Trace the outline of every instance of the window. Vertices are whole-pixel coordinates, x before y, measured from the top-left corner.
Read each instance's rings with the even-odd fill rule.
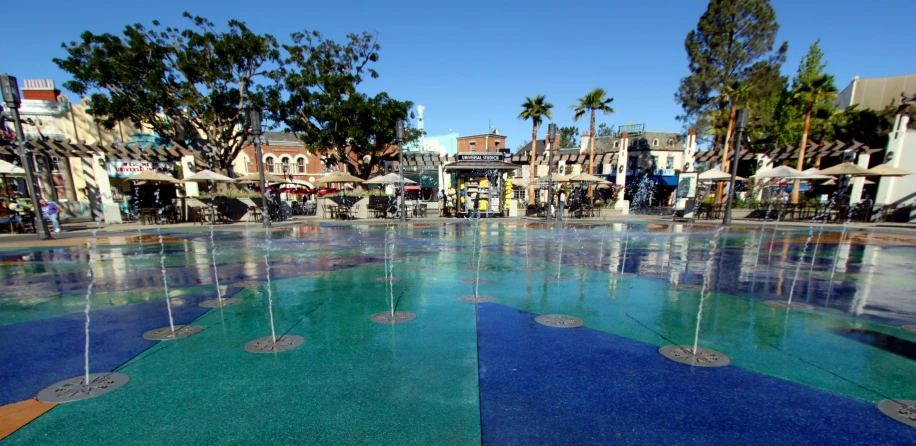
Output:
[[[656,139],[653,139],[652,144],[653,147],[658,147],[659,145],[659,141],[656,137]]]
[[[638,157],[636,156],[630,156],[628,160],[628,164],[627,169],[630,170],[636,170],[638,162]]]
[[[265,170],[268,172],[273,173],[274,171],[274,158],[271,156],[269,156],[265,158]]]
[[[470,150],[471,152],[475,152],[476,150],[476,142],[474,141],[472,141],[468,144],[470,144]]]
[[[52,156],[51,158],[50,156],[51,166],[51,171],[55,173],[60,173],[61,171],[59,158],[56,156]]]
[[[674,169],[675,163],[675,157],[673,156],[668,156],[666,162],[666,169]]]
[[[303,158],[299,158],[296,163],[297,163],[297,168],[296,172],[302,174],[306,173],[305,166],[305,159]]]
[[[619,149],[620,145],[620,142],[619,141],[615,141],[613,145],[613,146],[615,149]]]
[[[32,155],[31,159],[32,159],[34,173],[41,173],[42,171],[41,166],[42,168],[42,161],[36,155]]]
[[[287,157],[282,157],[281,160],[281,173],[285,174],[290,173],[290,159]]]
[[[651,159],[651,168],[653,169],[657,169],[659,166],[659,157],[657,156],[652,156]]]
[[[670,138],[667,143],[668,147],[674,147],[675,143],[675,142],[674,138]]]

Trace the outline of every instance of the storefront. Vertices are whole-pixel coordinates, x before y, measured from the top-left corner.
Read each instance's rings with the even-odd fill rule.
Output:
[[[457,154],[455,162],[445,165],[444,170],[453,175],[454,179],[448,190],[449,200],[453,205],[454,213],[461,218],[479,213],[481,217],[495,217],[502,216],[507,208],[506,196],[511,196],[511,191],[507,191],[507,180],[519,166],[505,162],[505,155],[501,153],[481,153],[477,154]]]

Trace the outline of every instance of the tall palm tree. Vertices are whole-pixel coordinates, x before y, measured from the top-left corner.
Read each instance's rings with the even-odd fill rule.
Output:
[[[834,77],[829,75],[824,74],[802,83],[797,87],[794,96],[797,100],[803,101],[805,120],[800,144],[797,169],[804,170],[804,161],[806,148],[808,141],[808,136],[810,129],[812,114],[817,105],[823,102],[830,102],[836,97],[837,90],[834,84]],[[798,203],[800,183],[797,179],[794,183],[791,198],[791,203]]]
[[[728,156],[729,147],[735,122],[737,109],[740,103],[746,102],[750,92],[750,85],[746,82],[736,81],[725,87],[718,97],[722,104],[726,104],[730,103],[729,118],[725,139],[721,152],[722,157],[721,170],[727,173],[730,171]],[[718,182],[716,193],[716,203],[721,202],[724,192],[724,182]]]
[[[535,202],[534,191],[534,184],[536,176],[535,165],[538,126],[543,122],[543,118],[552,119],[552,115],[549,109],[553,108],[553,104],[547,103],[545,96],[538,94],[534,98],[526,97],[526,101],[520,105],[524,108],[518,116],[520,120],[532,120],[531,156],[531,168],[528,204],[532,206]]]
[[[594,175],[594,151],[595,129],[595,112],[600,110],[604,115],[616,112],[610,105],[614,98],[607,98],[605,90],[597,88],[587,93],[584,97],[578,99],[579,103],[570,106],[575,112],[573,119],[576,122],[587,113],[590,113],[590,128],[589,173]]]

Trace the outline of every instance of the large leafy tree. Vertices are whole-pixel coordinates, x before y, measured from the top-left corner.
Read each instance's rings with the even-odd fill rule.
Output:
[[[824,115],[830,114],[823,111],[832,107],[832,102],[836,95],[837,90],[834,84],[834,77],[825,73],[826,64],[823,60],[823,52],[819,49],[818,41],[810,46],[807,54],[802,58],[793,88],[793,97],[800,106],[804,120],[798,151],[797,170],[804,170],[804,161],[812,118],[816,111],[821,110]],[[799,197],[798,182],[796,181],[791,196],[792,203],[797,203]]]
[[[537,139],[538,128],[545,118],[552,119],[552,114],[550,110],[553,108],[553,104],[546,102],[545,96],[538,94],[534,98],[526,97],[526,101],[521,104],[522,110],[518,116],[519,120],[532,120],[531,159],[531,167],[529,191],[528,204],[532,206],[535,202],[534,191],[534,181],[536,176],[535,167]]]
[[[273,111],[272,118],[298,134],[310,151],[322,151],[326,155],[325,162],[330,166],[342,163],[349,166],[353,174],[367,179],[376,165],[394,152],[396,122],[408,119],[413,105],[410,101],[398,101],[383,92],[371,97],[356,90],[366,76],[376,78],[379,74],[369,65],[378,60],[379,45],[374,35],[367,33],[349,35],[345,44],[325,39],[317,32],[293,34],[293,44],[282,46],[288,55],[283,61],[283,68],[276,72],[277,87],[268,101]],[[408,128],[405,143],[417,140],[421,132],[414,128]]]
[[[765,97],[770,91],[774,73],[778,76],[779,67],[784,60],[788,44],[784,43],[774,50],[778,28],[775,12],[768,0],[711,0],[706,10],[699,20],[696,29],[689,32],[685,41],[685,48],[688,56],[690,74],[681,80],[680,87],[675,97],[684,112],[678,119],[697,126],[700,132],[716,136],[718,140],[724,141],[727,136],[728,123],[732,120],[731,110],[735,102],[729,99],[729,89],[740,83],[746,83],[747,99]],[[762,82],[761,74],[770,74],[768,82]]]
[[[280,51],[276,39],[270,35],[253,33],[243,22],[232,20],[225,26],[218,29],[207,19],[184,13],[191,25],[187,28],[167,27],[154,20],[152,29],[139,24],[126,26],[121,36],[83,32],[79,40],[63,45],[68,57],[53,61],[74,78],[63,85],[78,95],[89,96],[90,112],[105,127],[111,129],[121,120],[128,120],[139,126],[145,126],[165,137],[209,152],[220,169],[227,170],[250,138],[246,124],[246,110],[263,107],[267,89],[259,84],[259,80],[270,75],[280,58]]]
[[[596,111],[605,114],[615,113],[615,110],[609,105],[613,102],[613,98],[609,98],[604,90],[600,88],[596,88],[589,92],[583,97],[578,99],[578,104],[569,105],[574,111],[573,121],[577,121],[587,114],[590,116],[590,135],[595,135],[595,115]],[[594,175],[594,137],[591,137],[589,147],[589,173]]]
[[[579,147],[578,139],[579,131],[578,127],[572,126],[566,127],[560,127],[559,131],[561,138],[560,143],[560,147],[566,148]]]

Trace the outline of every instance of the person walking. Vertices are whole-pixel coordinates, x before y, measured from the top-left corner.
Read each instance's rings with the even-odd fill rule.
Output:
[[[558,221],[563,221],[563,216],[564,207],[566,200],[566,193],[565,189],[560,189],[558,196],[558,208],[557,217]]]
[[[42,197],[39,201],[42,219],[50,220],[53,226],[53,232],[57,233],[61,232],[61,228],[59,220],[60,209],[55,203],[49,203]]]

